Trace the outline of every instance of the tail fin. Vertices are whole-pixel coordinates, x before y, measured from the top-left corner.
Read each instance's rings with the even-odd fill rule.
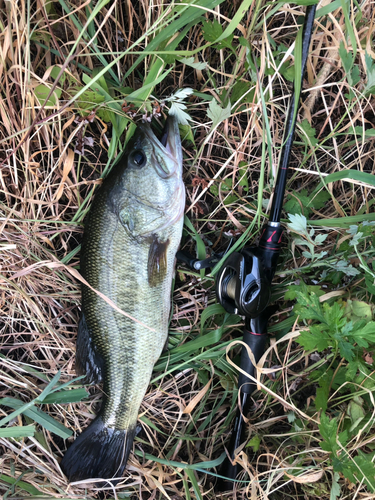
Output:
[[[108,479],[114,477],[120,477],[125,469],[126,464],[132,445],[136,429],[119,430],[105,426],[102,419],[99,415],[93,422],[75,441],[68,450],[63,459],[60,465],[64,473],[68,478],[70,482],[93,478],[101,478]]]

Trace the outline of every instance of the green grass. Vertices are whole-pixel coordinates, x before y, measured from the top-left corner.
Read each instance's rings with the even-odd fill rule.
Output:
[[[74,371],[75,341],[80,308],[79,257],[84,220],[101,179],[114,167],[141,117],[151,117],[159,129],[169,111],[180,114],[184,151],[184,175],[187,199],[182,249],[202,257],[225,250],[231,241],[237,250],[255,242],[270,206],[295,67],[295,45],[306,3],[203,0],[183,3],[153,2],[10,2],[0,6],[0,302],[1,306],[0,405],[0,491],[4,498],[99,498],[96,486],[69,485],[58,466],[68,442],[88,425],[100,407],[102,395],[100,387],[82,387]],[[302,87],[282,223],[288,228],[271,298],[279,307],[270,319],[270,346],[259,364],[261,375],[248,424],[248,441],[237,457],[244,470],[235,483],[237,497],[281,499],[320,499],[369,498],[375,493],[374,470],[374,357],[375,347],[374,310],[375,280],[374,221],[374,53],[371,48],[373,8],[371,2],[354,3],[338,0],[318,7],[306,75]],[[159,358],[138,418],[143,431],[137,438],[122,483],[102,487],[101,498],[218,499],[213,489],[237,405],[237,384],[242,318],[228,314],[215,302],[214,277],[220,265],[209,272],[193,272],[179,264],[177,269],[168,350]],[[221,498],[234,498],[232,491]]]

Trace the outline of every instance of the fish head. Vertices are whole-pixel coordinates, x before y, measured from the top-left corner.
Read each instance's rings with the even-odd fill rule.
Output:
[[[113,200],[116,206],[120,220],[127,231],[135,237],[146,236],[159,231],[173,224],[183,216],[185,201],[185,192],[182,177],[182,150],[178,124],[174,117],[169,117],[164,130],[163,137],[159,141],[148,123],[140,125],[128,146],[119,174],[120,178],[116,180],[116,195]]]

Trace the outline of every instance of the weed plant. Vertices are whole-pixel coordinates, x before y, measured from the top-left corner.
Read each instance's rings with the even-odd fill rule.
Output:
[[[159,360],[139,415],[140,432],[123,479],[118,485],[68,484],[58,465],[70,441],[89,424],[100,407],[101,387],[83,387],[74,370],[75,342],[80,304],[79,256],[84,220],[101,179],[114,167],[139,120],[151,120],[158,130],[168,112],[179,116],[184,148],[184,174],[187,196],[183,249],[201,258],[256,242],[262,222],[267,219],[296,63],[294,55],[306,2],[193,0],[185,2],[117,1],[0,1],[0,333],[0,491],[3,498],[93,498],[185,499],[243,498],[260,499],[369,499],[375,496],[375,406],[374,239],[375,91],[374,4],[370,0],[321,2],[318,7],[301,98],[282,223],[288,228],[273,290],[274,313],[270,319],[270,346],[258,365],[259,385],[247,423],[248,439],[236,458],[244,469],[232,492],[217,494],[214,489],[237,404],[236,382],[243,318],[227,314],[215,301],[214,278],[220,263],[210,272],[193,272],[179,263],[176,274],[168,349]]]

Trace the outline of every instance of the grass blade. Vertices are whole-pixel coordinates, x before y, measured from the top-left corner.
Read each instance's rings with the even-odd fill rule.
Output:
[[[14,408],[16,411],[0,421],[0,425],[4,425],[7,421],[11,420],[16,416],[22,413],[36,422],[49,431],[52,432],[65,439],[71,436],[73,432],[44,412],[37,408],[33,408],[34,401],[25,405],[20,401],[13,398],[3,398],[0,402],[0,404]]]
[[[26,426],[16,426],[4,428],[0,428],[0,438],[16,438],[29,437],[34,436],[35,430],[35,426],[33,425],[28,425]]]

